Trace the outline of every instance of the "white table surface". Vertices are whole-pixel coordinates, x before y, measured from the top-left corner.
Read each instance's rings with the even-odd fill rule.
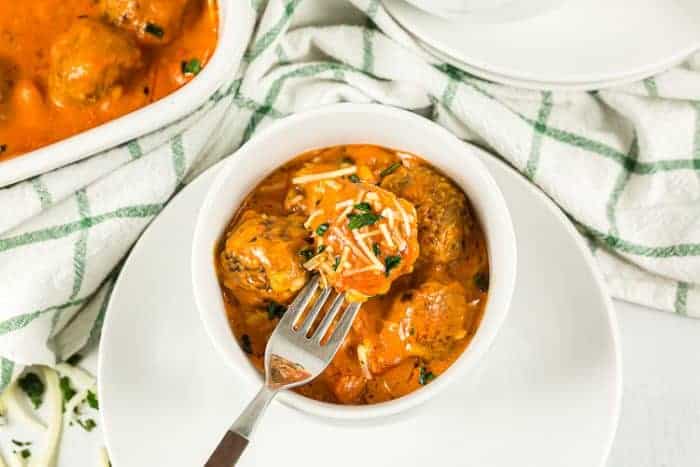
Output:
[[[623,374],[624,389],[621,416],[617,434],[607,467],[700,467],[700,320],[685,318],[668,313],[649,310],[636,305],[615,301],[622,348]]]

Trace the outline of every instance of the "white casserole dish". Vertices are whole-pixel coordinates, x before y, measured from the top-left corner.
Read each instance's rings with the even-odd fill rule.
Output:
[[[395,400],[366,406],[349,406],[319,402],[285,390],[276,397],[282,402],[303,412],[327,419],[365,421],[396,415],[425,402],[475,366],[489,348],[507,315],[515,283],[516,267],[516,244],[509,211],[499,188],[472,148],[438,125],[413,113],[384,106],[368,104],[337,104],[293,115],[277,122],[257,134],[222,165],[199,212],[194,235],[191,261],[194,296],[205,328],[211,340],[230,367],[250,383],[262,385],[262,379],[238,344],[230,328],[214,263],[214,250],[231,218],[249,192],[266,176],[287,161],[308,150],[344,144],[374,144],[408,152],[418,155],[450,177],[468,196],[486,236],[490,271],[489,297],[481,323],[472,341],[450,368],[427,386]]]
[[[60,141],[0,163],[0,187],[52,170],[87,157],[158,129],[181,118],[195,110],[228,78],[232,77],[238,67],[250,37],[255,21],[255,13],[248,0],[219,0],[219,32],[217,48],[208,64],[192,81],[173,93],[160,100],[138,110],[94,128]]]

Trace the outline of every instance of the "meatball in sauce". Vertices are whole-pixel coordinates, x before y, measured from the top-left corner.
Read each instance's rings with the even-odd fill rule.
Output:
[[[250,194],[238,210],[217,249],[215,258],[231,327],[245,352],[262,372],[265,345],[288,304],[313,274],[319,274],[323,285],[345,293],[349,300],[363,303],[349,333],[330,365],[318,378],[294,390],[312,399],[341,404],[371,404],[402,397],[440,376],[463,352],[478,328],[488,296],[488,259],[484,235],[470,208],[466,195],[449,179],[415,155],[369,145],[346,145],[312,151],[301,155],[270,174]]]

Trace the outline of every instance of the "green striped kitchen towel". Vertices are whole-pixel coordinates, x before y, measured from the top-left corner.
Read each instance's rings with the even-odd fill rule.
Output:
[[[422,112],[464,139],[491,149],[549,195],[568,215],[588,241],[612,296],[684,315],[700,317],[700,151],[700,54],[668,72],[642,82],[594,93],[529,91],[485,82],[431,57],[391,19],[378,0],[271,0],[250,2],[259,12],[259,22],[238,75],[193,114],[171,126],[91,158],[0,190],[0,389],[24,364],[53,364],[96,342],[120,264],[145,227],[183,185],[273,121],[300,110],[341,101],[376,102]]]

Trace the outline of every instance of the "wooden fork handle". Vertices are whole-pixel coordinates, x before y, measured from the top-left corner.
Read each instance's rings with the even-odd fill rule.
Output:
[[[232,431],[227,431],[205,465],[205,467],[231,467],[235,465],[248,444],[248,440],[241,435]]]

